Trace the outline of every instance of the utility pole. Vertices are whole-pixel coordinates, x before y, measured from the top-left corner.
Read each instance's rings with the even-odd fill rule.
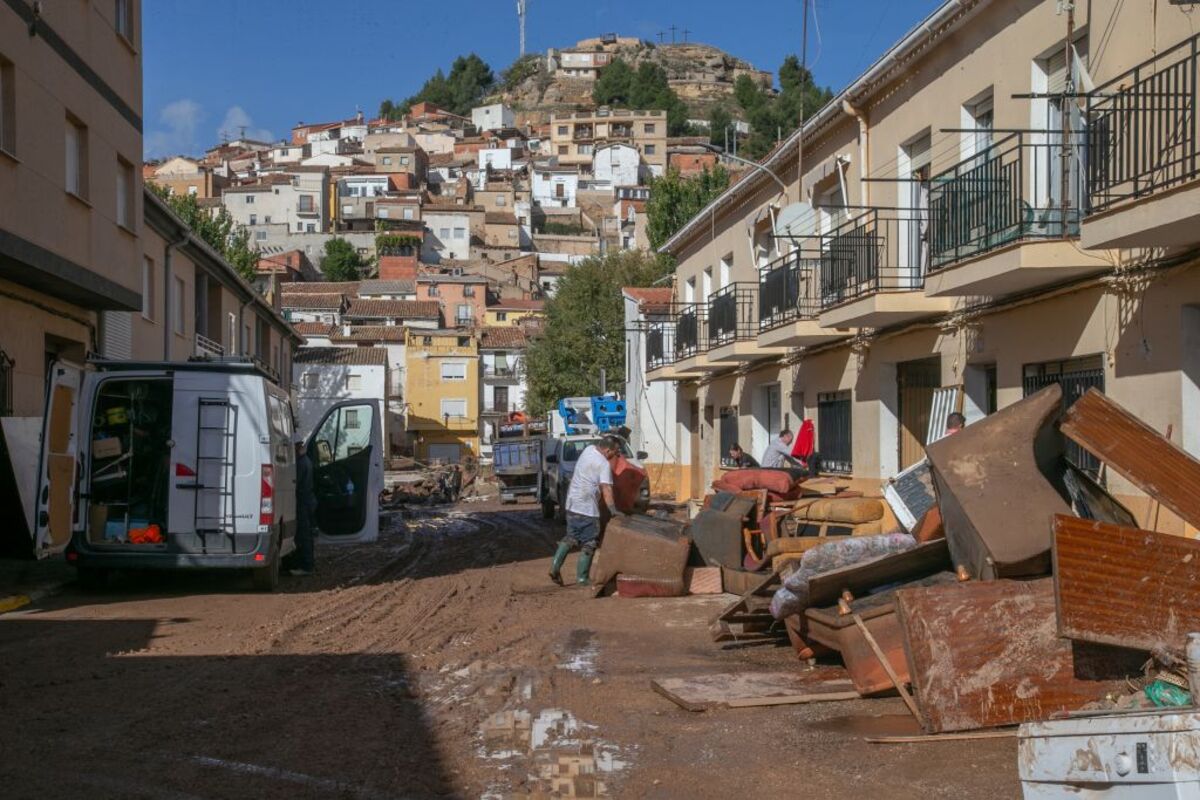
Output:
[[[1061,154],[1061,217],[1062,237],[1067,238],[1069,234],[1068,217],[1070,206],[1070,174],[1072,149],[1070,140],[1071,132],[1070,103],[1073,103],[1074,83],[1072,48],[1075,24],[1074,11],[1074,2],[1070,0],[1061,0],[1060,9],[1066,10],[1066,40],[1064,45],[1065,57],[1065,80],[1060,105],[1062,135]]]
[[[799,110],[799,125],[797,139],[797,201],[802,200],[803,171],[803,141],[805,86],[801,85],[801,100]],[[806,65],[807,51],[807,32],[809,9],[809,0],[804,0],[803,5],[802,39],[801,56],[802,80],[807,71]],[[864,168],[860,164],[860,169]]]
[[[683,42],[687,44],[689,34],[692,32],[686,28],[682,32],[683,38]]]
[[[676,44],[676,35],[677,27],[673,24],[668,28],[671,32],[672,40],[672,44]]]
[[[517,10],[519,21],[519,54],[522,58],[525,54],[526,46],[526,37],[525,28],[527,0],[516,0]]]
[[[661,31],[656,33],[659,41],[659,44],[663,44],[664,40],[665,32]]]

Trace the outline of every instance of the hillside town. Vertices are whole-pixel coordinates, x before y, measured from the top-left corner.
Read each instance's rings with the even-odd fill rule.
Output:
[[[711,798],[804,794],[818,798],[1180,798],[1200,796],[1200,73],[1196,1],[947,0],[855,6],[800,0],[746,34],[744,15],[697,0],[586,12],[518,0],[484,36],[477,20],[415,10],[398,24],[385,0],[317,12],[280,0],[244,3],[0,2],[0,511],[0,777],[6,798],[131,798]],[[298,87],[250,79],[276,48],[245,48],[245,27],[292,13],[334,44],[355,40],[354,71],[304,69]],[[216,89],[230,102],[218,128],[187,95]],[[174,62],[199,40],[210,70]]]

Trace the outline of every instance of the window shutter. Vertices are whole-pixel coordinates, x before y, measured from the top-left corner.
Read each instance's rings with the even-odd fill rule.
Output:
[[[132,358],[132,329],[131,316],[130,312],[102,311],[100,320],[101,350],[102,355],[111,359],[128,360]]]

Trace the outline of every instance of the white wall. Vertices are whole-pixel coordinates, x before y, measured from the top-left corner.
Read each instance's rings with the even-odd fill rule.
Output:
[[[624,297],[626,341],[626,378],[627,424],[632,432],[632,449],[647,451],[646,464],[668,464],[683,463],[685,455],[676,448],[677,404],[676,383],[661,381],[648,384],[645,379],[645,333],[640,330],[642,320],[637,301]]]
[[[473,108],[471,112],[472,123],[478,130],[483,131],[512,127],[515,122],[515,115],[512,109],[502,104],[497,103]]]
[[[468,216],[460,214],[444,214],[428,211],[424,216],[424,223],[427,230],[423,245],[423,255],[439,260],[444,259],[468,260],[470,256],[470,220]],[[462,232],[461,237],[456,235],[456,230]]]
[[[532,188],[532,194],[534,202],[543,206],[566,207],[575,207],[579,180],[578,173],[566,173],[535,170]],[[557,189],[559,185],[563,186],[563,197],[557,197]]]
[[[639,151],[634,147],[622,144],[618,144],[601,148],[595,152],[593,160],[593,173],[595,181],[607,182],[612,186],[634,186],[639,184],[639,175],[641,159]]]
[[[293,391],[295,395],[298,430],[305,435],[312,431],[331,404],[349,399],[372,399],[380,401],[380,408],[384,408],[385,394],[386,368],[380,365],[343,365],[302,363],[293,365]],[[347,377],[352,375],[361,376],[361,388],[358,392],[349,390]],[[317,375],[316,386],[311,388],[306,385],[304,376],[310,373]],[[383,439],[387,442],[390,430],[386,414],[383,423]]]
[[[478,163],[480,168],[489,167],[494,170],[508,170],[512,169],[512,151],[507,148],[486,148],[481,150],[477,153]]]

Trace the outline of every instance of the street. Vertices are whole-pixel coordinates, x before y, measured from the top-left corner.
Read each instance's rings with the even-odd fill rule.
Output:
[[[787,646],[718,646],[711,642],[707,625],[729,596],[664,599],[593,599],[587,590],[552,587],[544,575],[558,534],[534,507],[474,502],[450,507],[385,511],[380,540],[372,545],[322,547],[316,577],[288,580],[277,595],[253,594],[242,576],[202,573],[120,575],[106,592],[89,595],[73,585],[44,602],[0,617],[0,776],[6,797],[238,798],[585,797],[696,797],[765,796],[858,797],[864,784],[884,788],[886,798],[1018,797],[1014,740],[898,745],[868,745],[863,736],[917,732],[898,698],[688,713],[651,690],[650,678],[734,671],[800,669]]]

